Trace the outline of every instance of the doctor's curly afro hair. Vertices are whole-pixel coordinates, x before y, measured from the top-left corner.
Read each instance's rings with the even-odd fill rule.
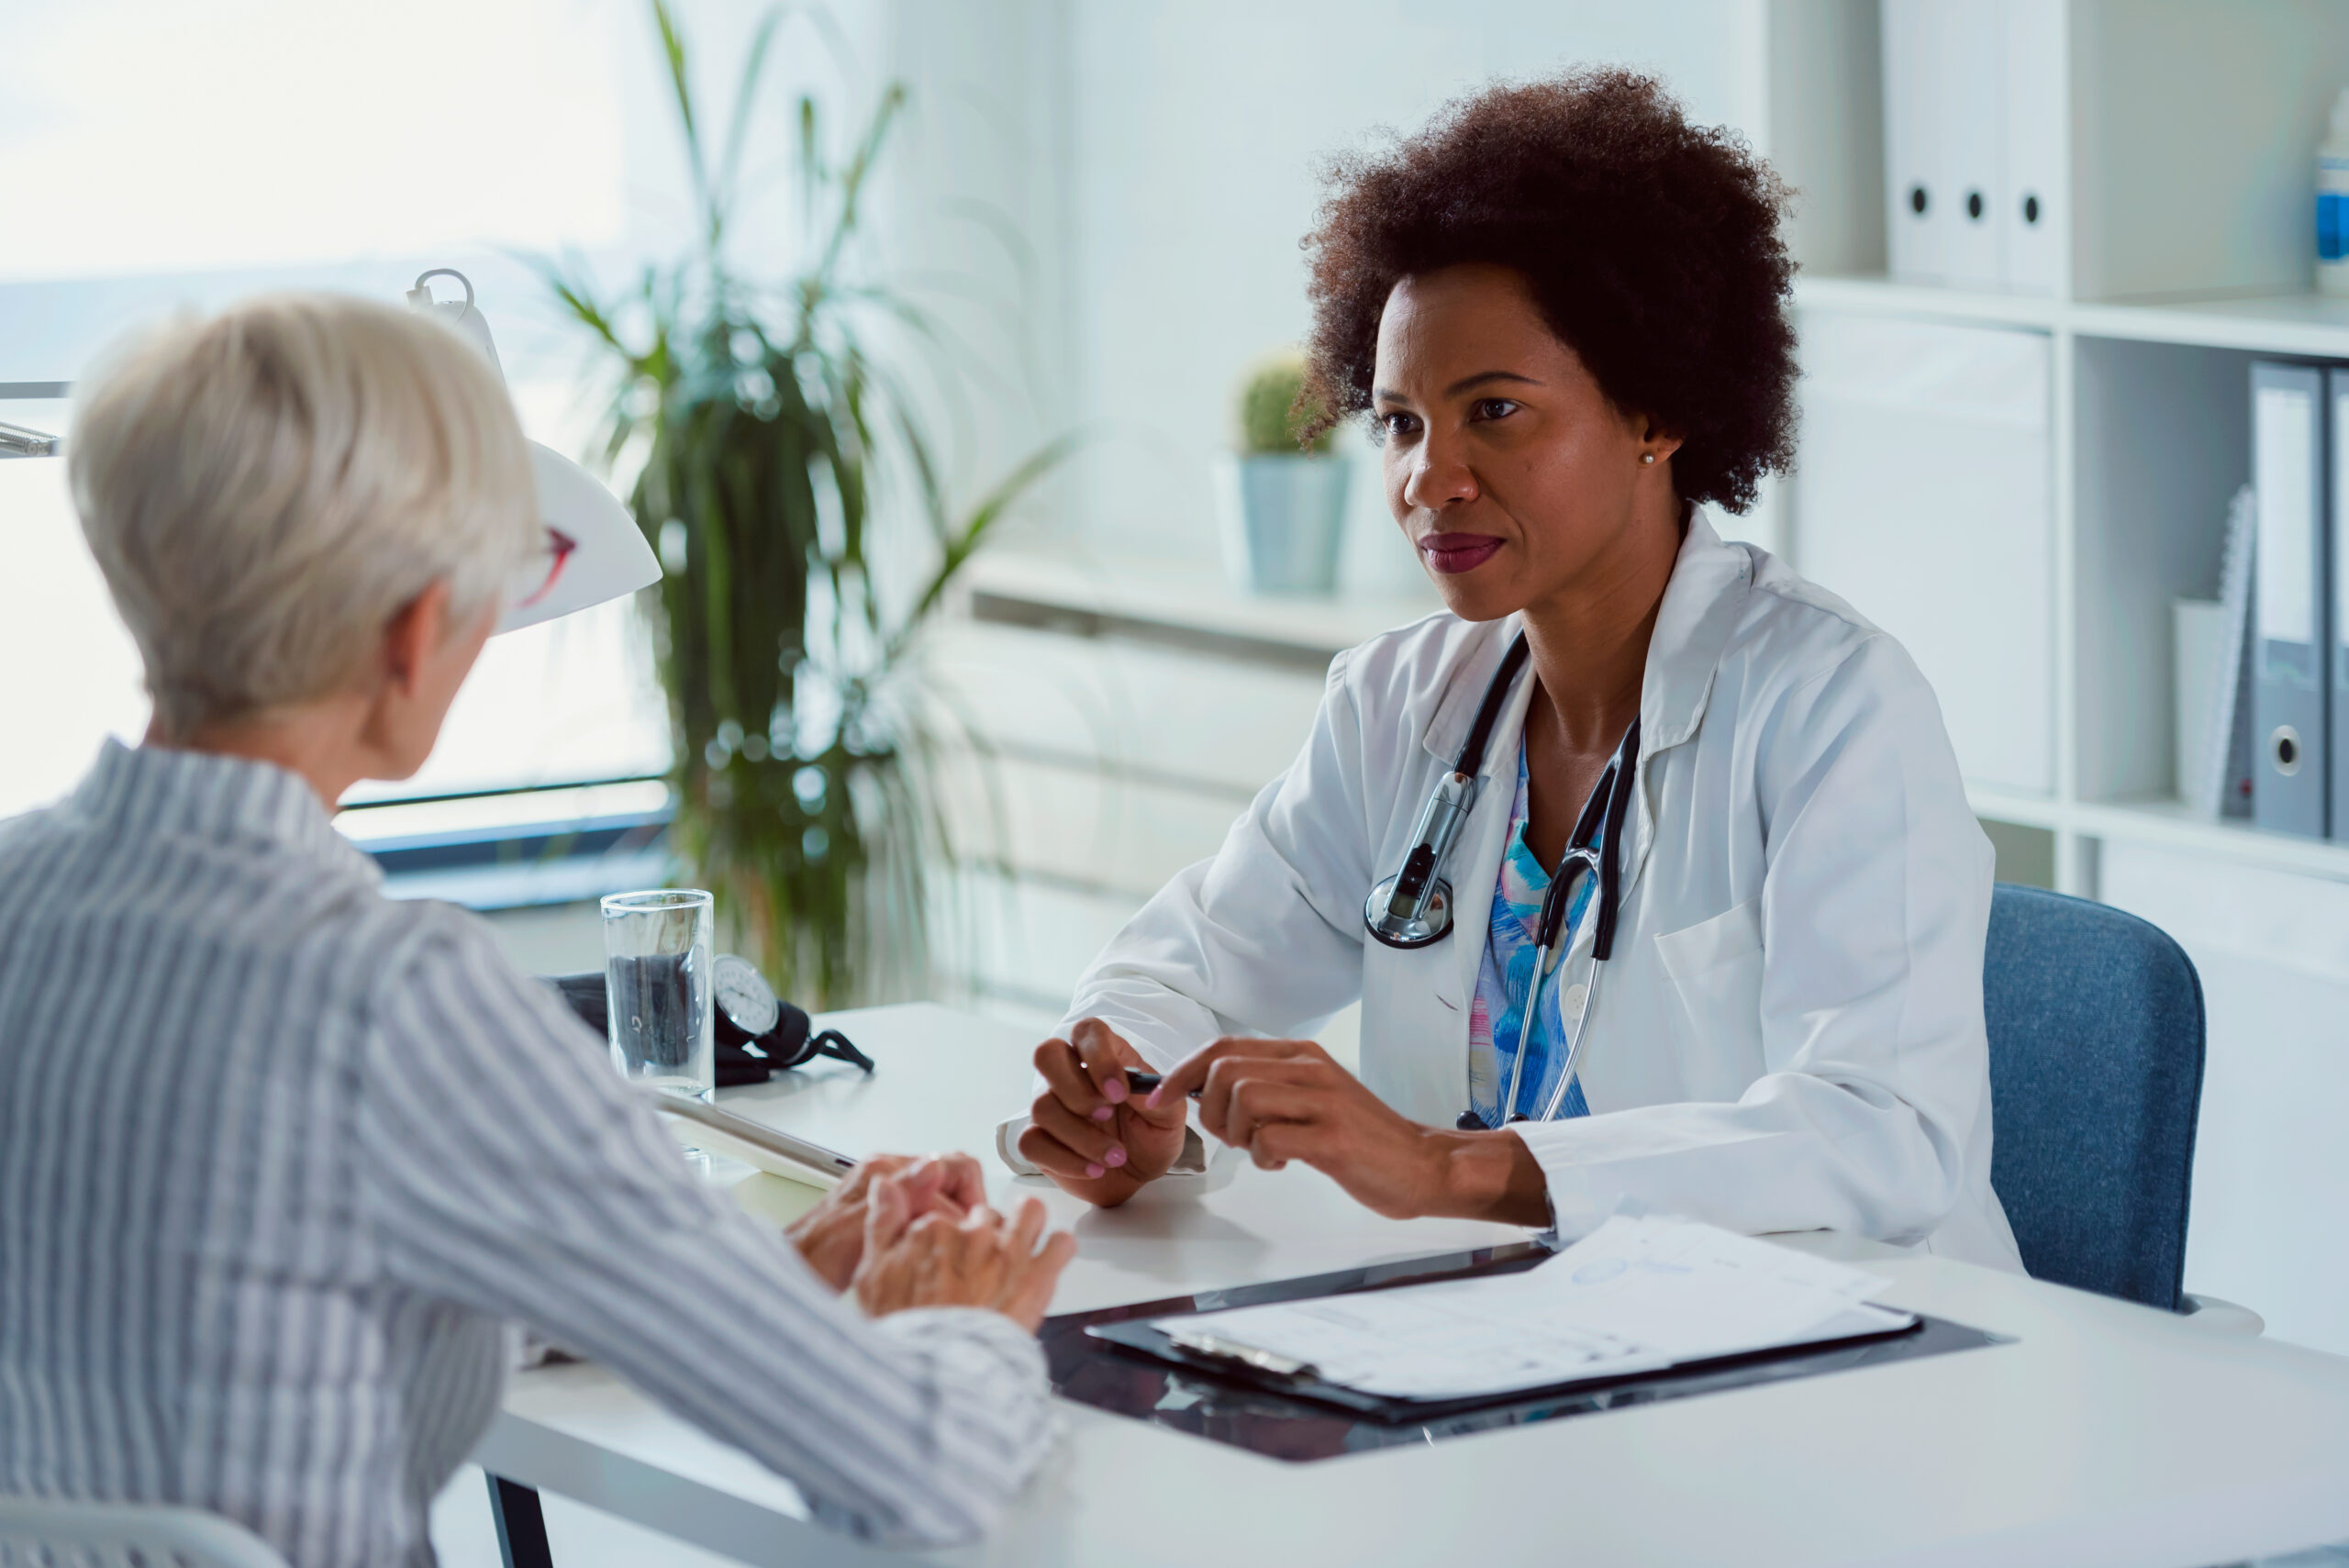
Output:
[[[1381,312],[1398,280],[1466,261],[1507,265],[1526,278],[1549,327],[1577,355],[1616,407],[1642,414],[1683,440],[1671,463],[1680,497],[1743,512],[1764,473],[1789,466],[1794,450],[1795,335],[1788,315],[1793,269],[1778,228],[1790,194],[1764,161],[1730,131],[1694,126],[1654,79],[1618,69],[1590,69],[1532,83],[1498,85],[1445,106],[1420,132],[1379,150],[1333,159],[1316,229],[1305,238],[1313,317],[1308,399],[1319,401],[1323,426],[1368,409]]]

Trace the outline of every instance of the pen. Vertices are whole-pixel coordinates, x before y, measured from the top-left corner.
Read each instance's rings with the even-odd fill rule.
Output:
[[[1130,1068],[1124,1071],[1129,1090],[1134,1095],[1144,1095],[1155,1091],[1163,1082],[1163,1074]],[[1189,1097],[1199,1098],[1199,1091],[1193,1090]]]

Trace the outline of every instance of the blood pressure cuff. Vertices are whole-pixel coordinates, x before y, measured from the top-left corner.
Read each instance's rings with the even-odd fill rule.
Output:
[[[781,1003],[777,1031],[763,1044],[745,1045],[722,1037],[715,1040],[715,1080],[719,1088],[767,1082],[784,1062],[802,1053],[811,1025],[807,1014],[789,1003]],[[584,1024],[608,1040],[608,993],[604,971],[543,977]],[[771,1050],[779,1038],[791,1053],[779,1060]]]

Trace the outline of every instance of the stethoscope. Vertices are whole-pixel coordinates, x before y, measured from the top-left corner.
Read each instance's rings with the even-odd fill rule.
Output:
[[[1501,1103],[1507,1122],[1530,1119],[1516,1106],[1543,984],[1564,958],[1572,893],[1586,875],[1598,880],[1591,972],[1569,1032],[1565,1063],[1540,1120],[1555,1119],[1575,1074],[1603,963],[1610,957],[1620,900],[1619,841],[1634,780],[1641,727],[1635,717],[1586,801],[1545,895],[1536,929],[1536,966],[1529,986],[1508,1094]],[[1401,870],[1375,885],[1364,904],[1364,922],[1371,935],[1386,945],[1406,950],[1429,946],[1450,933],[1453,924],[1451,886],[1442,874],[1459,832],[1473,809],[1490,735],[1530,651],[1521,632],[1508,650],[1482,698],[1475,717],[1449,773],[1440,778],[1421,817]],[[1457,1118],[1464,1130],[1488,1127],[1472,1109]]]

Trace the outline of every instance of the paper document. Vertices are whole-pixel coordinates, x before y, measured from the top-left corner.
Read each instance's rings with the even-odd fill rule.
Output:
[[[1200,1338],[1310,1365],[1324,1381],[1384,1396],[1417,1399],[1461,1398],[1664,1368],[1677,1363],[1902,1327],[1908,1317],[1865,1304],[1889,1282],[1859,1270],[1689,1221],[1617,1216],[1586,1238],[1526,1273],[1311,1299],[1152,1320],[1161,1332],[1197,1343]]]

